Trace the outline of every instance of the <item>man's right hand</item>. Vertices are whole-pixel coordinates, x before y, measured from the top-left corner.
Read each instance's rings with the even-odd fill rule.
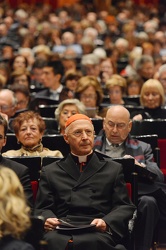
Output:
[[[46,231],[51,231],[55,230],[57,226],[61,224],[58,220],[57,218],[49,218],[45,221],[44,228]]]

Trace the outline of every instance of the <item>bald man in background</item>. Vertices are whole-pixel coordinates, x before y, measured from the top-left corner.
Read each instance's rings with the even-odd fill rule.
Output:
[[[94,148],[109,156],[113,158],[122,157],[131,157],[135,159],[135,164],[148,170],[156,174],[156,178],[154,183],[144,182],[145,183],[139,182],[138,185],[138,217],[136,225],[136,232],[135,236],[136,240],[136,250],[150,250],[151,245],[155,228],[160,217],[160,212],[165,210],[166,202],[166,198],[165,191],[163,192],[162,190],[166,189],[163,184],[164,178],[163,173],[162,173],[154,160],[154,158],[150,144],[131,138],[130,132],[132,127],[132,120],[130,119],[130,115],[127,109],[121,105],[112,105],[108,110],[103,124],[103,128],[95,139]]]

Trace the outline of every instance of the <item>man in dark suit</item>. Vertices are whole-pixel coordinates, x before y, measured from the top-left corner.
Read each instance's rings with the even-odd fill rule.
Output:
[[[61,61],[50,61],[52,62],[48,62],[45,66],[44,64],[42,75],[41,77],[42,81],[43,84],[46,89],[42,90],[37,93],[35,97],[40,98],[44,98],[44,97],[52,99],[58,102],[59,100],[59,96],[63,88],[63,86],[61,83],[61,79],[63,75],[63,66]]]
[[[151,246],[154,230],[156,226],[160,216],[160,210],[159,203],[162,195],[164,200],[166,200],[165,195],[159,187],[159,183],[163,183],[164,179],[163,175],[156,163],[153,160],[153,156],[151,146],[148,144],[131,138],[130,133],[132,126],[132,122],[130,119],[130,115],[127,109],[121,105],[116,105],[109,108],[105,117],[103,125],[103,129],[95,139],[94,148],[99,150],[113,158],[120,157],[131,157],[135,159],[135,164],[139,166],[147,169],[155,174],[156,174],[156,183],[138,183],[138,218],[136,226],[136,250],[149,250]]]
[[[77,114],[72,116],[67,120],[64,138],[66,142],[70,145],[71,153],[61,160],[53,163],[42,168],[41,178],[39,184],[39,188],[35,208],[35,213],[44,216],[45,220],[44,226],[45,232],[44,238],[47,240],[49,250],[65,250],[69,240],[73,240],[73,248],[76,250],[89,250],[93,249],[100,250],[126,249],[120,244],[128,231],[128,222],[132,217],[135,207],[129,199],[126,188],[122,167],[121,165],[112,161],[100,160],[93,151],[94,135],[94,128],[89,117],[81,114]],[[94,223],[94,228],[90,228],[86,230],[63,230],[61,220],[74,224],[75,226],[86,225],[92,226]],[[60,227],[59,231],[57,226]]]
[[[30,179],[29,171],[27,167],[21,164],[11,160],[7,159],[0,154],[0,165],[11,169],[16,173],[19,178],[22,185],[24,189],[27,200],[31,208],[33,208],[33,196],[31,184]],[[7,127],[8,127],[6,119],[1,116],[0,114],[0,151],[1,151],[3,146],[5,146],[6,142],[6,137]]]

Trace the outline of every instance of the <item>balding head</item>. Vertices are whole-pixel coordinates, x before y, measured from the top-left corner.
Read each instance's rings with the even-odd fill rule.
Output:
[[[105,131],[107,139],[112,143],[117,144],[124,142],[128,135],[131,130],[132,124],[132,123],[130,119],[130,114],[128,110],[124,107],[121,105],[114,105],[116,106],[111,106],[108,110],[104,121],[103,128]]]
[[[2,89],[0,92],[0,106],[1,112],[7,115],[8,117],[9,118],[13,116],[14,116],[15,112],[16,104],[16,99],[14,95],[14,92],[8,89]]]
[[[111,116],[115,115],[119,118],[123,117],[124,119],[125,117],[126,121],[129,121],[130,119],[130,114],[129,112],[124,106],[120,105],[114,105],[110,107],[107,112],[106,117],[110,117],[108,116],[113,115]]]

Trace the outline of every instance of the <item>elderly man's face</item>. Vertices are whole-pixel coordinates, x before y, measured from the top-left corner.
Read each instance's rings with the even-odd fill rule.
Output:
[[[88,155],[92,151],[94,143],[94,130],[93,126],[89,121],[85,120],[77,120],[75,121],[69,125],[67,133],[64,136],[65,141],[70,145],[71,152],[76,155],[80,155],[78,156],[84,155]]]
[[[115,110],[114,108],[108,112],[107,113],[106,118],[105,118],[103,127],[105,131],[107,139],[112,143],[115,144],[119,144],[125,141],[130,131],[131,131],[132,123],[129,119],[128,113],[124,111],[124,110],[119,107],[119,109],[115,107]]]
[[[16,110],[16,106],[14,105],[12,101],[13,101],[12,96],[9,95],[8,97],[8,95],[4,96],[0,94],[0,112],[1,112],[7,115],[8,117],[9,118],[13,116],[14,116]]]
[[[98,77],[100,73],[100,66],[98,65],[93,65],[87,64],[85,67],[86,74],[92,76],[94,76]]]

